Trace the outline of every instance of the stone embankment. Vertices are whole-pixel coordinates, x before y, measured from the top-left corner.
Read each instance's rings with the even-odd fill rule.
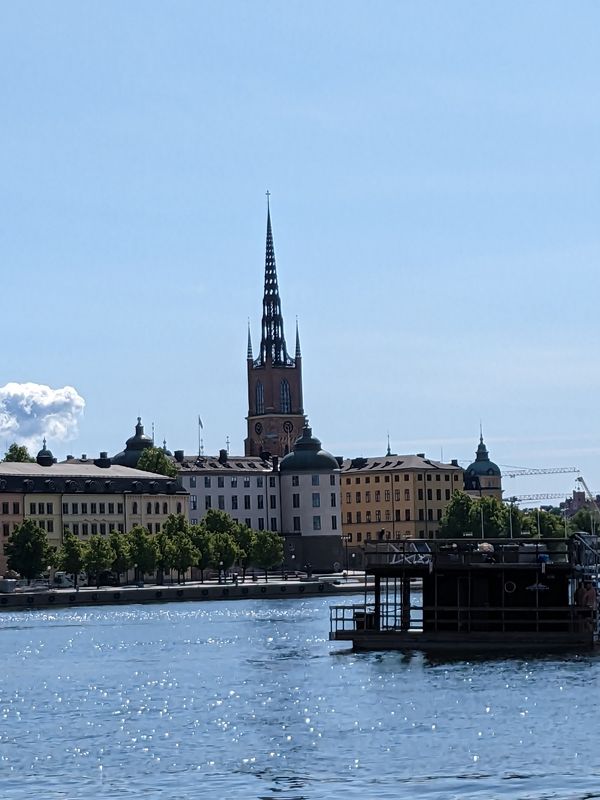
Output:
[[[364,589],[364,582],[355,580],[346,582],[328,579],[316,580],[308,581],[287,581],[249,582],[236,584],[192,583],[181,585],[164,585],[113,587],[71,589],[23,591],[0,594],[0,611],[49,608],[54,607],[71,607],[173,602],[254,599],[279,599],[362,593]]]

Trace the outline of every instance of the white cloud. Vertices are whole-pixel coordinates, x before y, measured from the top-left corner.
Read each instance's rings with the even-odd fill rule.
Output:
[[[73,439],[78,434],[78,423],[85,406],[85,401],[72,386],[55,389],[44,384],[28,383],[9,383],[0,388],[0,438],[9,443],[15,441],[26,446],[33,452],[41,447],[41,440],[45,436],[50,447],[54,443]]]

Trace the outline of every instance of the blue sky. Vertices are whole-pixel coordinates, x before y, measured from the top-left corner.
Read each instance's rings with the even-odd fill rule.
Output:
[[[256,345],[260,323],[265,226],[265,190],[271,190],[274,236],[287,337],[292,341],[295,315],[300,321],[305,373],[305,407],[324,446],[343,456],[382,454],[389,430],[394,450],[469,461],[477,443],[480,418],[492,456],[498,463],[522,466],[579,466],[591,487],[600,491],[600,424],[597,416],[599,257],[600,9],[597,3],[515,2],[142,2],[3,4],[0,10],[1,115],[0,251],[4,277],[2,382],[73,386],[86,402],[75,440],[54,442],[55,454],[120,450],[139,413],[171,447],[197,448],[197,413],[203,417],[205,449],[215,452],[230,436],[232,451],[241,452],[244,438],[246,320],[250,317]],[[571,475],[513,480],[505,487],[512,493],[572,490]]]

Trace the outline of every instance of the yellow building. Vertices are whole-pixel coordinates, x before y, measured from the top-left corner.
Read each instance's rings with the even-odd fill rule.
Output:
[[[380,458],[358,458],[343,461],[341,476],[341,500],[343,537],[349,549],[360,547],[365,541],[383,539],[412,538],[433,539],[438,533],[443,513],[455,490],[463,491],[463,471],[456,460],[448,464],[425,458],[425,454],[399,456],[390,454]]]

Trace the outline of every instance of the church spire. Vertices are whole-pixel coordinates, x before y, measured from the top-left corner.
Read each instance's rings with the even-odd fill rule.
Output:
[[[296,318],[296,335],[295,354],[295,358],[297,359],[302,358],[301,353],[300,341],[299,332],[298,318]]]
[[[278,286],[275,256],[271,223],[269,199],[271,193],[267,192],[268,204],[264,288],[261,344],[260,348],[259,363],[263,365],[269,362],[275,365],[286,365],[293,366],[293,360],[288,356],[284,334],[282,314]]]
[[[250,321],[248,318],[248,334],[247,355],[247,359],[249,360],[253,360],[253,353],[251,336]]]

